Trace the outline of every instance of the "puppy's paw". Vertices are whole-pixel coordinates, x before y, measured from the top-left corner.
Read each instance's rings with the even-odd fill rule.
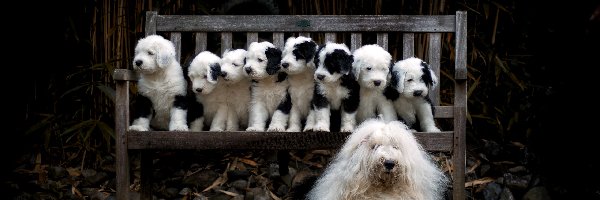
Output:
[[[424,128],[425,132],[440,132],[442,131],[438,128],[434,126],[429,126],[431,127],[426,127]]]
[[[318,132],[330,132],[329,125],[324,123],[318,123],[313,127],[313,131]]]
[[[291,126],[285,131],[290,132],[300,132],[301,130],[302,129],[298,126]]]
[[[256,127],[249,127],[245,130],[247,131],[258,132],[263,132],[264,130],[264,128]]]
[[[266,130],[269,132],[280,132],[285,131],[285,127],[280,125],[272,125]]]
[[[340,132],[351,132],[355,129],[354,128],[353,126],[343,126],[345,127],[341,127]]]
[[[188,126],[184,124],[173,124],[169,126],[169,130],[172,131],[189,131]]]
[[[149,131],[149,127],[145,127],[140,125],[132,125],[127,129],[130,131]]]
[[[224,129],[219,127],[212,128],[211,126],[211,129],[208,131],[214,131],[219,132],[224,131]]]

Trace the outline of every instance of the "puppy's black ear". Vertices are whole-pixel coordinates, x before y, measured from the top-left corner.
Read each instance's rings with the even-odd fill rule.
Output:
[[[428,88],[432,89],[433,87],[434,89],[437,84],[437,77],[434,73],[433,71],[427,63],[423,61],[421,61],[421,68],[423,73],[422,78]]]
[[[353,55],[344,54],[341,64],[341,73],[345,75],[347,75],[354,72],[352,70],[352,65],[354,61],[353,56]],[[353,74],[354,76],[358,76],[358,74]]]
[[[213,63],[210,65],[209,78],[209,82],[215,83],[220,75],[221,75],[221,68],[219,63]]]
[[[315,53],[315,57],[313,61],[314,63],[316,68],[318,68],[320,60],[318,54],[319,56],[319,54],[325,46],[326,45],[320,45]]]
[[[280,70],[281,67],[280,66],[282,53],[280,49],[269,47],[265,52],[266,58],[267,56],[267,61],[266,72],[270,75],[272,75],[276,73]]]
[[[313,41],[306,41],[295,45],[295,49],[293,51],[294,57],[295,55],[297,59],[304,59],[307,61],[308,61],[314,57],[316,52],[316,43]]]

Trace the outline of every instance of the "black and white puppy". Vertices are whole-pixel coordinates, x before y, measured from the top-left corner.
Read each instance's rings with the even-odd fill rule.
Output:
[[[226,50],[222,56],[221,63],[221,71],[222,81],[227,92],[226,99],[228,110],[226,128],[229,131],[235,131],[244,130],[247,128],[248,122],[249,109],[251,100],[251,94],[250,90],[251,84],[251,80],[245,72],[243,68],[247,51],[244,49],[235,49],[233,50]]]
[[[356,112],[360,101],[359,96],[360,87],[357,82],[354,73],[352,69],[353,57],[350,51],[346,45],[342,43],[333,43],[329,42],[324,45],[320,46],[314,61],[317,68],[314,75],[314,79],[316,83],[313,93],[312,109],[306,124],[304,131],[335,131],[352,132],[356,125]],[[331,124],[332,113],[340,113],[340,124]]]
[[[437,86],[437,77],[426,62],[416,57],[411,57],[395,63],[392,69],[392,76],[389,87],[385,90],[386,97],[394,102],[394,106],[397,113],[407,126],[413,129],[428,132],[440,132],[440,129],[436,126],[433,115],[434,113],[434,108],[428,95],[431,90]],[[419,129],[415,129],[417,125]]]
[[[137,84],[138,92],[136,103],[136,108],[132,123],[128,129],[136,131],[148,131],[152,129],[175,131],[188,131],[187,118],[187,83],[185,79],[181,65],[176,59],[175,55],[176,51],[173,43],[159,35],[150,35],[138,41],[135,48],[135,56],[133,62],[134,70],[139,72],[139,79]]]
[[[252,42],[247,49],[246,62],[244,66],[244,70],[253,81],[251,88],[251,98],[249,118],[249,124],[246,131],[265,131],[265,127],[269,131],[285,131],[289,118],[289,113],[291,109],[291,98],[288,92],[289,83],[285,72],[280,72],[281,66],[280,67],[282,51],[266,40],[265,42]]]
[[[353,65],[353,69],[361,89],[360,90],[360,102],[356,118],[359,124],[368,119],[377,117],[381,115],[382,119],[386,122],[397,120],[397,115],[395,111],[391,100],[387,99],[383,93],[391,76],[389,71],[393,63],[391,54],[377,44],[372,44],[368,45],[365,45],[355,50],[353,53],[354,60]]]
[[[297,37],[291,37],[286,40],[285,46],[283,52],[283,57],[281,63],[282,71],[288,74],[289,86],[288,92],[290,93],[292,105],[290,113],[287,131],[290,132],[298,132],[302,131],[302,123],[307,117],[309,113],[313,96],[314,82],[313,76],[315,71],[315,64],[313,60],[318,47],[316,43],[310,38],[302,36]]]
[[[228,91],[224,88],[224,84],[219,79],[221,71],[220,62],[221,64],[221,58],[215,54],[209,51],[204,51],[196,55],[190,64],[187,69],[187,75],[191,81],[193,93],[196,95],[196,100],[204,106],[203,114],[204,112],[203,118],[194,119],[190,123],[190,127],[192,131],[202,131],[204,126],[209,126],[209,131],[221,131],[225,130],[228,109],[226,101]]]

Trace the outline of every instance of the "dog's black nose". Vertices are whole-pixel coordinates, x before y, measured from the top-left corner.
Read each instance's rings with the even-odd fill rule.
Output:
[[[223,71],[221,71],[220,74],[222,77],[226,77],[227,76],[227,72]]]
[[[287,63],[283,63],[281,64],[283,68],[286,68],[290,65]]]
[[[252,69],[248,67],[246,68],[245,69],[246,73],[250,74],[252,71]]]
[[[393,169],[395,166],[395,162],[392,160],[385,160],[384,163],[383,162],[385,168],[389,170]]]
[[[325,75],[319,74],[317,75],[317,79],[322,80],[325,78]]]
[[[375,82],[374,80],[374,85],[377,86],[378,86],[382,83],[381,82],[380,80],[376,80]]]
[[[423,92],[424,91],[418,90],[416,91],[414,91],[413,96],[421,96]]]
[[[198,88],[194,90],[197,92],[202,92],[202,88]]]
[[[135,63],[136,66],[141,66],[143,63],[144,62],[140,60],[136,60]]]

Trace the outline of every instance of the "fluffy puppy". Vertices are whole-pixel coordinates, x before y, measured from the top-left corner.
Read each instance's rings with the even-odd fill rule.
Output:
[[[227,117],[226,130],[231,131],[245,130],[248,124],[248,119],[251,96],[250,92],[251,80],[244,71],[244,65],[247,52],[245,49],[236,49],[234,50],[226,50],[221,59],[221,74],[222,80],[218,80],[223,83],[226,91],[226,99],[228,110]]]
[[[389,87],[386,89],[385,94],[388,99],[392,100],[396,111],[399,116],[409,127],[413,128],[419,124],[420,131],[431,132],[440,132],[440,129],[436,127],[433,116],[434,108],[428,95],[430,90],[437,86],[437,78],[427,63],[416,57],[412,57],[396,62],[391,71],[392,76]]]
[[[309,113],[313,96],[312,94],[314,89],[314,81],[313,77],[315,69],[315,64],[313,61],[317,48],[317,44],[310,38],[302,36],[296,37],[291,37],[287,39],[282,54],[283,57],[281,63],[282,71],[288,74],[288,80],[290,85],[288,91],[290,94],[292,106],[289,117],[289,121],[287,131],[292,132],[298,132],[302,131],[302,121],[306,119]]]
[[[248,76],[252,79],[250,111],[249,116],[249,126],[245,131],[265,131],[265,127],[269,131],[285,131],[288,122],[291,105],[291,101],[290,96],[287,90],[289,85],[286,72],[280,72],[281,67],[280,65],[282,52],[271,43],[266,42],[252,42],[248,47],[244,69]],[[265,126],[269,123],[268,128]]]
[[[353,67],[354,73],[360,86],[360,101],[356,118],[357,118],[358,123],[370,118],[376,117],[380,114],[383,115],[383,120],[388,121],[397,120],[397,116],[391,101],[385,97],[383,93],[391,76],[389,72],[392,65],[392,58],[391,54],[376,44],[372,44],[370,45],[365,45],[357,49],[353,53],[354,58]]]
[[[325,199],[334,200],[351,200],[388,199],[407,200],[433,200],[442,199],[449,180],[418,142],[412,133],[401,121],[386,122],[381,119],[373,118],[365,121],[359,125],[349,137],[319,178],[311,191],[307,195],[308,199],[313,200]]]
[[[319,48],[317,55],[314,61],[317,67],[314,74],[314,78],[316,85],[313,91],[313,98],[311,112],[307,121],[304,131],[337,131],[338,127],[343,132],[351,132],[356,125],[356,113],[360,100],[359,95],[360,87],[357,82],[352,68],[353,58],[350,51],[346,45],[342,43],[333,43],[329,42]],[[340,113],[340,124],[331,124],[332,113]]]
[[[223,84],[219,82],[218,78],[219,78],[221,71],[220,65],[221,61],[220,57],[209,51],[203,51],[194,57],[187,69],[187,75],[191,81],[193,94],[195,92],[196,98],[204,107],[204,119],[199,119],[193,120],[190,124],[192,131],[201,131],[205,125],[209,125],[209,131],[221,131],[225,130],[225,125],[227,117],[228,107],[227,109],[226,99],[228,91],[224,89]]]
[[[176,131],[188,131],[187,120],[187,84],[180,64],[175,57],[175,48],[172,42],[158,35],[150,35],[138,41],[135,48],[135,56],[133,62],[134,70],[139,72],[139,79],[137,84],[138,92],[136,103],[136,108],[131,126],[127,129],[137,131],[148,131],[152,128],[154,129]]]

